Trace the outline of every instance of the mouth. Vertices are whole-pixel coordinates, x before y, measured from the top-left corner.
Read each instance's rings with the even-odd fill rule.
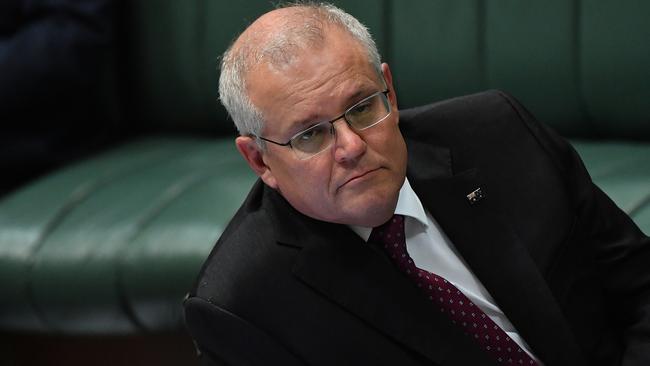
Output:
[[[350,186],[365,180],[375,172],[376,172],[382,168],[377,168],[375,169],[368,170],[359,174],[354,175],[348,179],[342,184],[337,188],[337,191],[344,187],[345,186]]]

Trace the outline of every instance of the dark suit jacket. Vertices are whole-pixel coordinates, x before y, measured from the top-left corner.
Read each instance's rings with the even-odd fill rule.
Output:
[[[592,183],[579,158],[568,144],[535,119],[513,99],[499,92],[487,92],[401,112],[400,124],[409,150],[408,179],[423,203],[535,353],[547,365],[650,365],[650,243],[630,219]],[[278,193],[258,182],[216,245],[185,304],[187,326],[207,364],[262,365],[490,365],[492,361],[426,301],[415,286],[391,264],[380,250],[364,242],[346,226],[316,221],[295,211]],[[480,187],[486,196],[471,206],[465,195]]]

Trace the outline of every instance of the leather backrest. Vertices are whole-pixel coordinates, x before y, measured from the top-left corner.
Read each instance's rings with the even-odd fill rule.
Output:
[[[126,54],[123,59],[127,70],[127,81],[123,92],[128,106],[129,118],[146,129],[154,129],[180,131],[216,132],[222,134],[234,134],[235,130],[218,100],[217,84],[218,76],[218,58],[234,37],[259,15],[272,8],[268,2],[254,1],[231,3],[219,1],[203,1],[182,2],[166,0],[153,3],[148,1],[137,1],[127,2],[125,13],[125,28]]]
[[[401,107],[406,108],[446,98],[493,88],[505,90],[518,98],[539,118],[569,137],[650,139],[650,81],[650,29],[647,25],[650,3],[639,0],[624,0],[615,4],[608,1],[553,0],[530,2],[511,0],[490,1],[478,0],[377,0],[357,1],[333,1],[369,26],[385,59],[392,67]],[[127,84],[128,116],[141,125],[183,131],[212,131],[221,134],[234,134],[235,130],[217,99],[218,58],[236,35],[258,16],[273,7],[268,1],[251,1],[227,4],[219,1],[178,2],[169,0],[152,3],[141,1],[128,2],[126,29],[128,33],[127,71],[130,76]]]
[[[430,101],[493,88],[505,90],[519,98],[537,117],[570,137],[650,139],[650,73],[650,29],[648,25],[650,3],[628,0],[622,2],[562,0],[523,2],[515,0],[488,1],[476,0],[452,1],[445,0],[421,1],[393,3],[390,55],[402,107],[410,107]]]

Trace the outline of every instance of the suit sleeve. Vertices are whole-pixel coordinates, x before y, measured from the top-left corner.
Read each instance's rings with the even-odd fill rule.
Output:
[[[186,325],[199,351],[202,366],[238,366],[277,365],[290,366],[305,365],[297,357],[292,354],[280,343],[251,323],[228,311],[199,297],[190,297],[184,303]]]
[[[577,217],[576,225],[580,227],[581,242],[589,243],[594,256],[599,279],[609,306],[608,313],[611,317],[605,320],[614,323],[623,346],[620,364],[625,366],[650,365],[650,239],[642,233],[635,223],[603,192],[592,181],[577,153],[569,144],[549,128],[535,121],[534,117],[510,96],[502,94],[519,114],[557,164],[560,171],[564,174],[568,192],[572,195]]]

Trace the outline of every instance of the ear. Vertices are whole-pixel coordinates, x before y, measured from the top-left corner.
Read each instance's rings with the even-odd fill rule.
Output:
[[[270,168],[264,160],[264,153],[253,138],[248,136],[238,136],[235,141],[237,149],[254,172],[269,186],[274,189],[277,189],[277,182]]]
[[[393,85],[393,81],[391,72],[388,63],[382,63],[381,66],[382,73],[387,87],[390,92],[388,97],[391,103],[391,107],[396,111],[398,110],[397,99],[396,93]]]

